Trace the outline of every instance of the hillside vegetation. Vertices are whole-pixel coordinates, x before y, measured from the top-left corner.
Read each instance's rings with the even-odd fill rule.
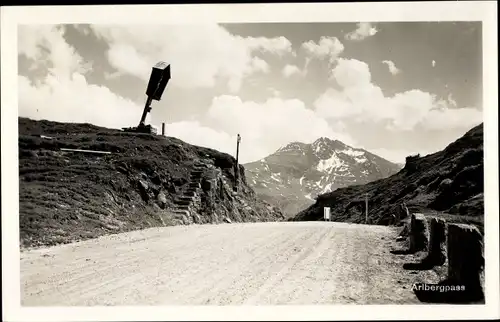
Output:
[[[323,220],[323,207],[332,207],[332,220],[338,221],[361,223],[365,222],[365,195],[369,197],[369,222],[376,224],[390,224],[398,206],[405,201],[410,211],[421,212],[450,219],[454,221],[471,223],[483,230],[484,204],[483,194],[484,190],[483,145],[483,125],[480,124],[441,151],[422,157],[418,155],[407,157],[405,166],[401,171],[387,178],[371,182],[364,185],[351,186],[318,196],[315,204],[303,210],[290,220],[298,221]]]
[[[257,198],[253,190],[246,183],[243,166],[239,166],[240,178],[237,192],[233,192],[235,159],[231,156],[211,149],[190,145],[176,138],[145,134],[128,133],[87,124],[70,124],[19,118],[19,164],[20,240],[22,247],[31,246],[50,245],[97,237],[102,235],[150,227],[181,224],[175,217],[175,203],[184,191],[191,189],[193,202],[189,209],[196,223],[276,221],[283,218],[280,210]],[[111,154],[94,154],[61,151],[61,148],[98,150],[111,152]],[[200,178],[200,188],[196,190],[190,180],[197,171]],[[184,220],[193,223],[190,217]]]

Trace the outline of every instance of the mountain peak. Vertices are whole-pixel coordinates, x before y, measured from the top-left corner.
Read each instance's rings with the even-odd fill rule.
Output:
[[[328,137],[320,137],[313,142],[312,145],[325,144],[334,144],[338,145],[345,146],[347,145],[336,139],[332,139]]]
[[[313,142],[313,144],[322,143],[326,143],[333,142],[335,141],[327,137],[321,137],[317,139]]]
[[[310,145],[315,154],[321,158],[326,158],[330,157],[332,151],[337,151],[345,149],[349,147],[342,142],[337,140],[333,140],[327,137],[320,137]]]
[[[279,148],[276,152],[281,152],[295,150],[299,150],[303,149],[307,146],[306,144],[301,142],[295,141],[296,142],[292,142]]]
[[[291,215],[308,206],[314,200],[314,196],[332,191],[338,188],[365,183],[386,177],[400,170],[398,166],[367,151],[349,146],[340,141],[325,137],[320,137],[312,143],[293,142],[283,146],[274,153],[266,157],[263,161],[250,164],[247,171],[248,181],[265,200],[273,200],[282,207],[286,214]]]

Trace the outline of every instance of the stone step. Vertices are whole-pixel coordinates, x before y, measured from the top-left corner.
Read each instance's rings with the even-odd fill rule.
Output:
[[[178,218],[175,218],[173,219],[174,225],[185,225],[184,220]]]
[[[175,199],[175,204],[180,205],[189,205],[193,202],[192,201],[191,199],[177,199],[176,201]]]
[[[192,201],[192,196],[180,195],[182,196],[178,196],[177,199],[178,200],[188,200]]]
[[[176,208],[171,211],[174,214],[179,214],[189,216],[190,214],[190,212],[188,210]]]
[[[193,222],[196,224],[200,224],[202,223],[201,220],[200,216],[198,214],[194,213],[192,217],[193,217]]]
[[[188,204],[186,205],[178,205],[177,208],[178,210],[182,210],[189,211],[189,206]]]

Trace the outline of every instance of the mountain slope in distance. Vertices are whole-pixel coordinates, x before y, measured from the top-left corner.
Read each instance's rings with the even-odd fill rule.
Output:
[[[293,142],[279,149],[274,153],[265,158],[258,161],[245,164],[247,176],[247,181],[254,189],[260,197],[281,207],[286,215],[292,215],[314,203],[316,197],[321,194],[333,191],[339,188],[353,185],[362,184],[386,177],[399,171],[401,167],[365,150],[351,147],[337,140],[322,137],[310,144],[298,142]]]
[[[405,167],[394,175],[362,185],[352,186],[320,195],[314,204],[298,213],[291,220],[298,221],[323,220],[323,207],[331,207],[332,220],[336,221],[360,223],[365,222],[365,207],[364,202],[366,195],[369,200],[369,222],[376,224],[390,224],[392,215],[400,204],[405,202],[411,212],[420,212],[446,218],[452,221],[474,224],[482,231],[483,227],[484,207],[483,123],[470,130],[461,137],[447,146],[444,150],[422,157],[418,155],[407,157]]]

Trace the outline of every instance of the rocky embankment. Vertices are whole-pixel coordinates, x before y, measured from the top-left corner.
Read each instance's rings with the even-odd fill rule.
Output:
[[[281,211],[258,198],[246,181],[244,166],[239,166],[240,174],[236,192],[234,177],[235,160],[232,156],[210,149],[191,145],[175,138],[156,135],[130,133],[86,124],[70,124],[19,118],[19,156],[20,240],[22,247],[50,245],[92,238],[107,234],[152,227],[194,223],[201,224],[214,223],[276,221],[284,219]],[[109,154],[67,151],[63,149],[98,150]]]

